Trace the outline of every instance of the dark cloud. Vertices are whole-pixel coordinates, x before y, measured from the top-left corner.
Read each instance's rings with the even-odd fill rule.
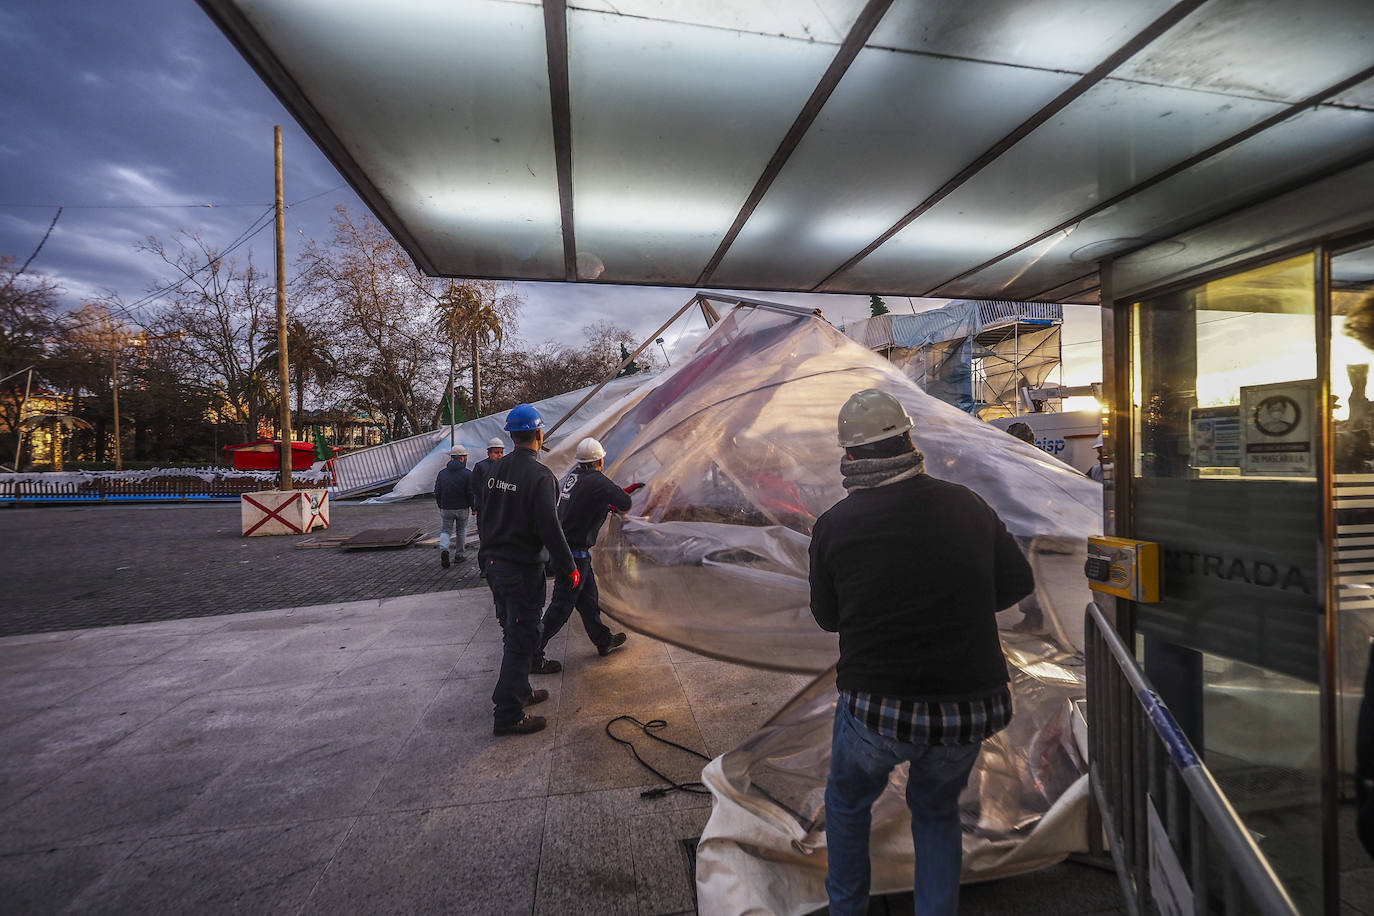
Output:
[[[171,279],[153,256],[136,250],[150,235],[170,242],[178,231],[198,234],[214,247],[226,247],[252,225],[273,201],[272,126],[283,125],[285,197],[299,203],[288,211],[288,261],[305,238],[328,239],[330,214],[339,203],[360,212],[366,209],[205,14],[190,0],[10,0],[0,11],[0,69],[6,89],[0,99],[0,235],[0,252],[23,260],[40,241],[59,203],[68,206],[31,270],[57,278],[70,307],[108,293],[133,303]],[[580,342],[582,327],[603,318],[647,336],[692,294],[690,290],[528,283],[517,285],[525,299],[519,336],[530,341]],[[867,297],[753,293],[754,297],[820,306],[833,321],[851,320],[867,314]],[[273,263],[270,227],[240,250],[262,266]],[[690,345],[700,329],[700,318],[675,326],[665,337],[667,344]]]

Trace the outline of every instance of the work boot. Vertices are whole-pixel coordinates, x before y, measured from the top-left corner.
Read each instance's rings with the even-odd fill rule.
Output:
[[[534,689],[524,703],[526,707],[539,704],[547,700],[550,696],[548,689]]]
[[[545,659],[531,666],[531,674],[549,675],[561,672],[563,667],[559,661],[550,659]]]
[[[515,722],[503,725],[494,725],[492,734],[498,736],[531,734],[543,730],[547,724],[544,717],[538,716],[525,715]]]
[[[446,549],[441,550],[441,566],[446,569],[450,567],[450,555],[448,550]]]
[[[627,639],[627,635],[623,632],[614,633],[609,644],[603,647],[598,647],[598,654],[603,657],[608,655],[615,649],[623,645]]]

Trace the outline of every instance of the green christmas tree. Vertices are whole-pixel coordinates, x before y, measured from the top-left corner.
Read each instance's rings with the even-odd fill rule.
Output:
[[[886,306],[882,298],[875,294],[870,294],[870,304],[871,316],[875,317],[889,313],[889,309]]]
[[[618,378],[628,376],[639,373],[643,369],[635,361],[631,360],[617,375]],[[629,358],[630,354],[624,343],[620,343],[620,355],[622,363]]]

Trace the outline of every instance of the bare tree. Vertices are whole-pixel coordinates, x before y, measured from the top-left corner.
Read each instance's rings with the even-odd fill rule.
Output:
[[[79,451],[84,450],[98,462],[107,461],[107,449],[113,441],[113,403],[112,393],[114,362],[122,358],[127,363],[129,352],[120,352],[118,343],[131,335],[131,329],[112,315],[107,307],[99,303],[86,303],[79,309],[66,315],[56,324],[54,341],[50,354],[50,377],[58,389],[65,392],[70,403],[70,412],[90,424],[91,430],[73,433]]]
[[[249,256],[243,264],[222,255],[196,234],[178,233],[171,248],[151,236],[139,249],[157,256],[171,270],[178,282],[156,323],[156,331],[184,331],[180,349],[208,389],[218,381],[224,407],[230,420],[241,428],[245,439],[254,438],[267,405],[261,364],[264,355],[274,343],[275,323],[274,285],[271,277],[257,270]]]
[[[58,309],[56,284],[46,278],[20,275],[14,259],[0,255],[0,379],[11,376],[0,384],[0,420],[8,433],[16,430],[27,378],[21,371],[30,366],[42,367],[48,357],[48,340],[54,329]]]
[[[603,319],[581,328],[586,342],[582,349],[602,367],[603,376],[613,371],[623,360],[626,354],[632,352],[643,341],[630,330]],[[641,370],[651,370],[657,367],[656,356],[649,347],[634,359]]]
[[[310,242],[301,255],[302,279],[333,340],[340,378],[351,401],[382,420],[390,438],[416,434],[427,428],[422,418],[430,415],[439,398],[434,370],[441,357],[435,333],[435,305],[445,282],[424,277],[385,229],[368,215],[356,220],[341,206],[332,221],[334,233],[329,247]]]

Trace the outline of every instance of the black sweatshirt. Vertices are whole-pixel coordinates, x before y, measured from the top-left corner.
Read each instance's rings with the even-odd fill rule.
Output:
[[[574,568],[573,559],[559,523],[556,507],[557,484],[553,473],[539,462],[534,450],[517,447],[495,464],[484,485],[485,493],[480,500],[481,545],[480,552],[483,559],[502,559],[519,563],[536,564],[548,561],[559,574],[570,575]]]
[[[837,687],[895,698],[945,700],[983,696],[999,689],[1009,680],[994,615],[1034,591],[1032,570],[997,514],[970,489],[923,475],[881,487],[852,491],[816,521],[810,546],[811,611],[820,626],[841,636]]]
[[[562,484],[558,513],[562,528],[570,548],[574,550],[586,550],[595,544],[597,536],[609,510],[613,508],[622,511],[630,509],[631,496],[616,485],[599,470],[583,470],[579,464],[566,475]]]
[[[495,465],[500,459],[495,459],[488,457],[480,460],[473,466],[471,484],[473,492],[473,507],[481,514],[482,502],[486,495],[485,482],[492,472]]]

